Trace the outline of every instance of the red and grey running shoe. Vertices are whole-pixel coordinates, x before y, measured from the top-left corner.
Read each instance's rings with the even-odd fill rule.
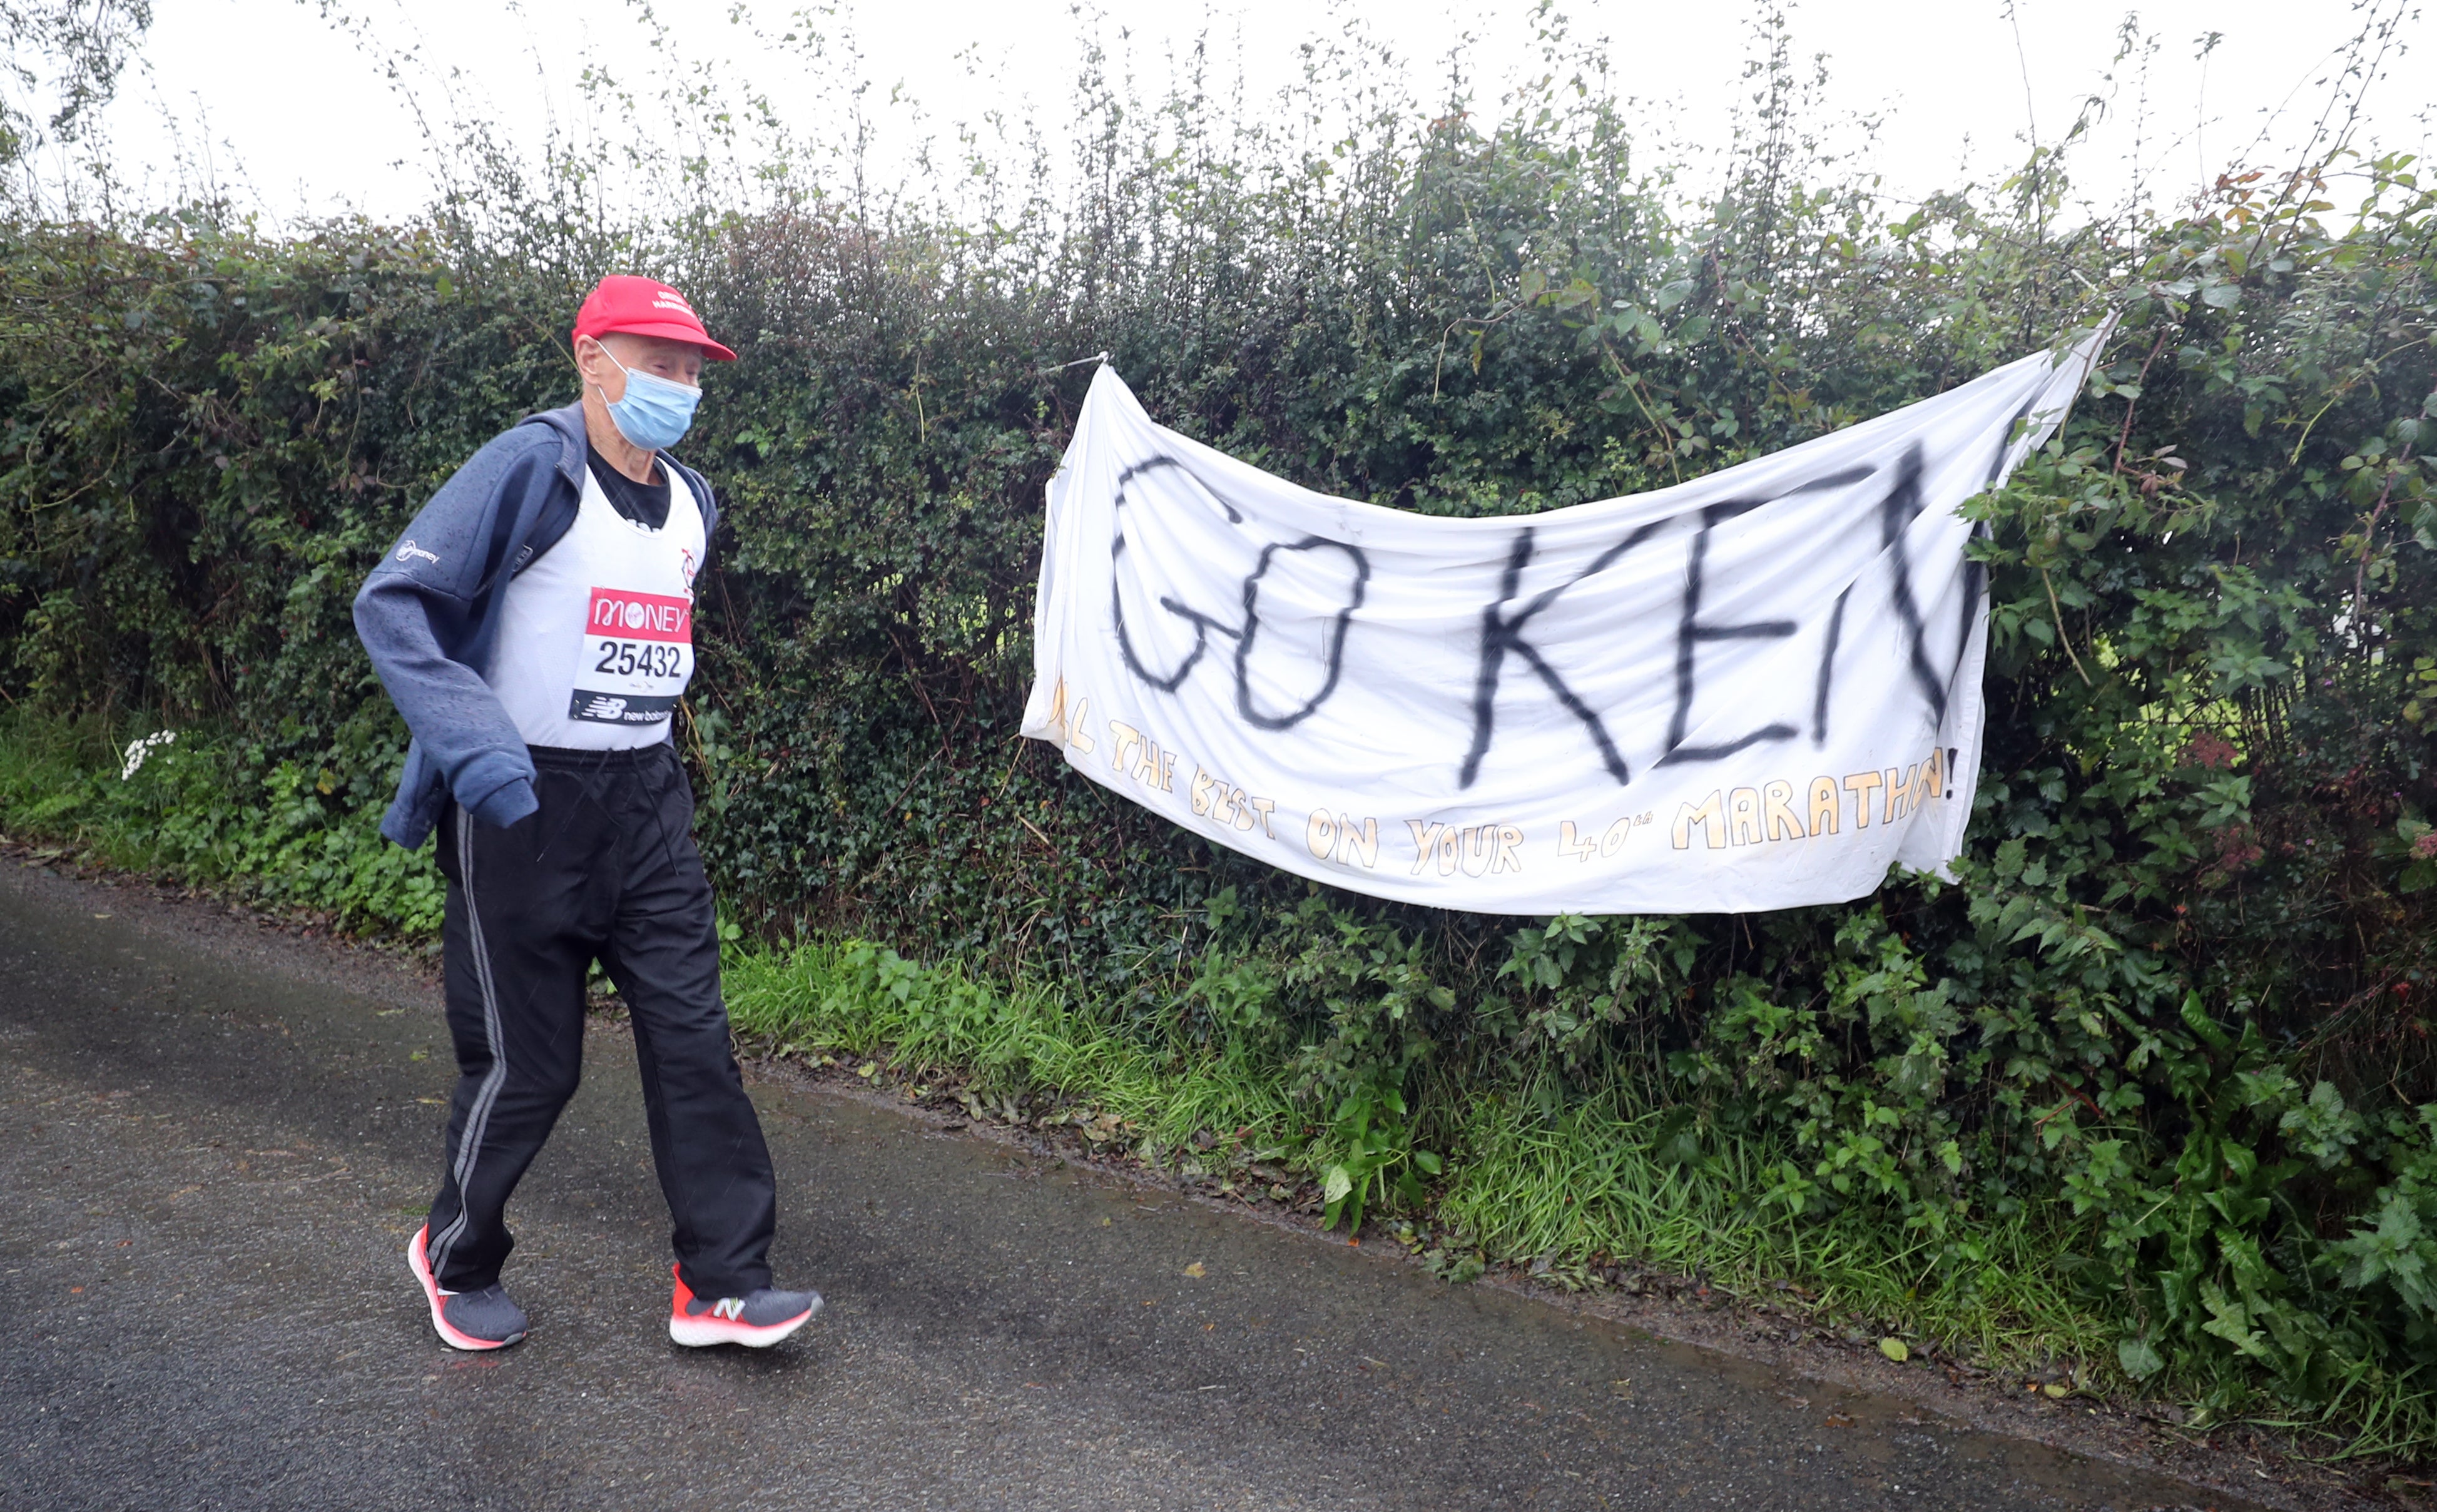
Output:
[[[462,1350],[491,1350],[514,1345],[527,1336],[528,1317],[498,1283],[470,1294],[440,1289],[427,1255],[428,1225],[418,1229],[407,1252],[411,1267],[425,1292],[430,1310],[433,1327],[444,1344]]]
[[[754,1348],[768,1347],[790,1335],[822,1311],[823,1299],[816,1291],[781,1291],[765,1287],[743,1297],[705,1299],[693,1295],[675,1265],[671,1266],[675,1279],[669,1326],[670,1338],[680,1346],[696,1347],[733,1344]]]

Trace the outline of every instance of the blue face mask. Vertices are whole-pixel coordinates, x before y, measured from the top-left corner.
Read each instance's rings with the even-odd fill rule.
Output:
[[[674,445],[687,434],[702,391],[627,368],[604,348],[604,352],[627,375],[623,397],[605,407],[615,426],[629,443],[646,451],[657,451]]]

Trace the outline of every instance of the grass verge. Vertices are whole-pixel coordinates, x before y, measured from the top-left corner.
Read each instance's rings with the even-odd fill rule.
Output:
[[[868,942],[813,941],[783,951],[732,951],[723,972],[729,1011],[737,1031],[801,1054],[834,1051],[886,1058],[906,1076],[955,1076],[979,1094],[1007,1097],[1042,1091],[1113,1117],[1159,1151],[1187,1148],[1201,1133],[1250,1149],[1282,1152],[1293,1139],[1299,1112],[1256,1068],[1221,1052],[1195,1058],[1136,1043],[1061,992],[1036,982],[1008,988],[971,978],[958,965],[923,965]]]

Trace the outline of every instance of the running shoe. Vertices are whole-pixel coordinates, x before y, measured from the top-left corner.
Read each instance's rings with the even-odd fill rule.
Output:
[[[418,1229],[408,1251],[411,1267],[426,1293],[435,1331],[444,1343],[457,1349],[474,1351],[497,1349],[520,1342],[528,1331],[528,1317],[498,1283],[474,1293],[448,1292],[439,1287],[427,1254],[428,1225]]]
[[[816,1291],[782,1291],[764,1287],[745,1296],[710,1300],[694,1296],[675,1264],[671,1268],[675,1280],[669,1327],[670,1337],[678,1345],[697,1347],[731,1343],[753,1348],[768,1347],[790,1335],[822,1311],[823,1299]]]

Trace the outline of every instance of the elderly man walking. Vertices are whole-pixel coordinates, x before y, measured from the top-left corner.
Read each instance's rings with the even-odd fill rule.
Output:
[[[667,455],[693,420],[704,360],[734,360],[675,290],[643,277],[609,276],[583,302],[572,334],[581,401],[528,418],[483,446],[433,495],[362,586],[353,611],[360,638],[413,738],[382,834],[411,849],[436,828],[447,890],[444,955],[447,1017],[459,1068],[439,1191],[408,1253],[441,1340],[460,1349],[499,1349],[525,1337],[528,1319],[499,1281],[512,1244],[503,1208],[579,1082],[587,974],[599,960],[630,1012],[659,1183],[672,1215],[675,1282],[668,1330],[677,1344],[769,1346],[803,1326],[823,1305],[817,1293],[773,1290],[767,1255],[775,1227],[775,1182],[767,1149],[732,1053],[721,988],[714,899],[691,833],[693,796],[671,739],[673,714],[693,669],[693,586],[716,525],[716,501],[704,478]]]

